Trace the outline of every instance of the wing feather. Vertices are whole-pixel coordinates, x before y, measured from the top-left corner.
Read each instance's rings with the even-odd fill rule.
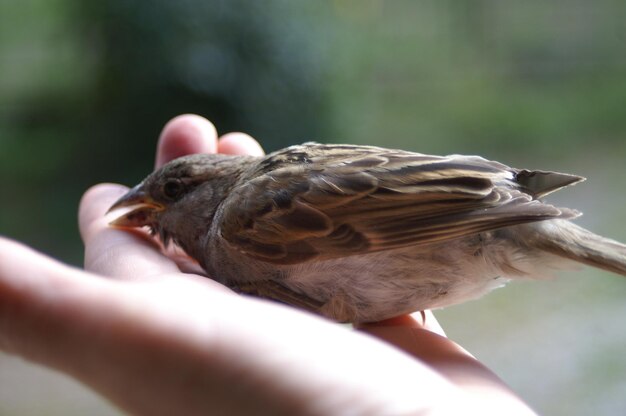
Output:
[[[578,215],[575,211],[555,207],[535,199],[533,193],[527,191],[529,171],[523,171],[524,184],[516,183],[517,170],[474,156],[436,156],[364,146],[307,144],[291,147],[267,156],[256,171],[251,172],[250,179],[234,190],[224,203],[221,235],[231,244],[254,258],[277,264],[292,264],[316,259],[320,260],[443,241],[504,227],[553,218],[566,218]],[[259,200],[258,186],[265,191]]]

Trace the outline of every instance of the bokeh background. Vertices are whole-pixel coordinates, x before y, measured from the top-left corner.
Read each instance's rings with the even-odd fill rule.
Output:
[[[0,0],[0,233],[25,242],[64,261],[80,266],[82,253],[75,217],[77,203],[84,189],[103,180],[134,184],[151,170],[158,132],[169,119],[181,113],[195,112],[212,120],[220,132],[245,131],[259,139],[267,151],[309,140],[385,145],[427,153],[473,153],[496,159],[513,166],[573,172],[590,178],[587,182],[550,198],[588,213],[578,222],[601,233],[626,242],[626,1],[543,1],[487,0],[463,1],[399,1],[345,0],[306,2],[302,1],[112,0],[94,3],[75,0]],[[493,369],[539,413],[559,415],[626,415],[626,280],[605,273],[586,269],[551,281],[513,283],[483,299],[437,312],[449,336],[462,344]],[[64,376],[0,354],[0,415],[117,415],[118,411],[77,383]]]

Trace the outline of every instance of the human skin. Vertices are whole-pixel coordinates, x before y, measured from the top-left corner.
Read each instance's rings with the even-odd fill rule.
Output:
[[[428,311],[349,329],[293,308],[240,295],[194,272],[198,267],[180,252],[166,251],[143,230],[121,230],[107,226],[116,214],[105,216],[108,207],[128,189],[120,185],[99,184],[85,192],[79,208],[79,226],[85,246],[85,270],[72,268],[7,238],[0,238],[0,349],[74,376],[130,414],[148,415],[253,414],[291,415],[370,414],[534,414],[499,378],[444,334],[433,315]],[[205,118],[185,114],[170,121],[163,130],[157,148],[156,167],[182,155],[199,152],[262,155],[262,149],[254,139],[242,133],[231,133],[218,138],[215,127]]]

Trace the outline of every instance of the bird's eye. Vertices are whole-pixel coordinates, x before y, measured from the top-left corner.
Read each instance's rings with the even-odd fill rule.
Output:
[[[183,193],[184,187],[180,181],[176,180],[169,180],[164,184],[163,188],[163,192],[166,197],[172,200],[176,199]]]

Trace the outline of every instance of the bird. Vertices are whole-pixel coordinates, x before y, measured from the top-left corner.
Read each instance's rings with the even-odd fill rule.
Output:
[[[558,207],[543,201],[548,194],[586,179],[579,176],[549,171],[518,169],[477,156],[454,155],[438,156],[372,146],[306,142],[262,156],[214,154],[191,154],[171,161],[150,174],[113,204],[108,212],[124,207],[132,207],[109,224],[119,228],[145,227],[167,247],[171,241],[201,266],[207,276],[242,294],[253,295],[302,308],[338,322],[363,323],[379,321],[412,312],[441,308],[475,299],[514,279],[541,278],[577,262],[626,276],[626,245],[600,236],[570,222],[581,214],[574,209]]]

